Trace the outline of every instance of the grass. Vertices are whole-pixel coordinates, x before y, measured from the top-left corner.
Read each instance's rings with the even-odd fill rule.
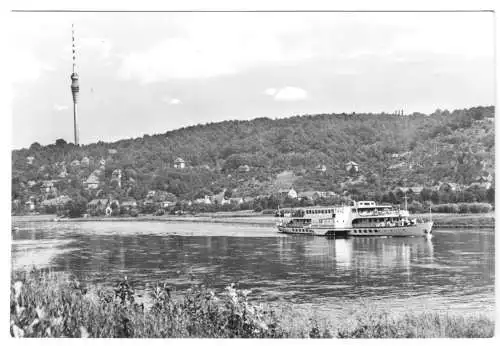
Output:
[[[482,338],[494,336],[494,321],[484,315],[456,316],[432,313],[393,315],[384,311],[367,309],[348,316],[340,322],[317,318],[310,314],[294,311],[292,307],[276,309],[263,304],[252,303],[248,299],[249,291],[243,290],[234,285],[227,286],[223,292],[217,293],[203,285],[194,285],[186,292],[177,295],[167,283],[158,283],[148,288],[148,299],[141,302],[126,278],[113,289],[100,288],[93,286],[88,287],[65,274],[34,270],[12,273],[10,316],[10,335],[17,337],[36,337],[163,338],[167,337],[184,338],[200,337],[205,338],[385,338],[463,337]]]

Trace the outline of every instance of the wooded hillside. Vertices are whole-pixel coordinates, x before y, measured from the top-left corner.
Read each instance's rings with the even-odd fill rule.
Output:
[[[53,180],[57,188],[55,195],[79,196],[89,200],[98,196],[143,199],[149,190],[163,190],[185,199],[193,199],[227,190],[234,195],[254,196],[271,193],[292,186],[298,191],[314,190],[342,192],[351,189],[366,192],[383,192],[398,186],[433,186],[442,182],[470,185],[480,177],[490,174],[494,176],[494,106],[451,111],[437,111],[429,115],[417,113],[406,116],[383,114],[326,114],[297,116],[284,119],[259,118],[248,121],[229,121],[192,126],[165,133],[109,143],[100,142],[77,147],[60,139],[53,145],[44,146],[34,143],[27,149],[12,151],[12,199],[26,200],[31,194],[39,195],[43,181]],[[94,171],[99,188],[89,190],[84,183]],[[349,160],[358,163],[359,172],[347,171],[345,165]],[[185,160],[187,166],[182,169],[173,168],[176,157]],[[121,170],[120,184],[113,183],[113,171]],[[288,180],[279,179],[278,174],[288,170]]]

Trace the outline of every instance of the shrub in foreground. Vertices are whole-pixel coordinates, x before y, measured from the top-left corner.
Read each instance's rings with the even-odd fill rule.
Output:
[[[378,311],[369,312],[359,311],[334,327],[329,321],[321,321],[314,318],[294,317],[278,312],[267,306],[248,301],[250,291],[238,289],[234,284],[227,286],[223,292],[218,294],[203,285],[194,285],[179,297],[167,283],[158,283],[147,289],[149,298],[141,302],[126,278],[113,290],[85,286],[66,275],[34,271],[14,274],[11,287],[10,326],[11,335],[17,337],[128,337],[151,338],[162,337],[249,338],[318,337],[363,338],[431,337],[492,337],[494,332],[494,321],[484,316],[457,317],[435,314],[408,314],[397,316]]]

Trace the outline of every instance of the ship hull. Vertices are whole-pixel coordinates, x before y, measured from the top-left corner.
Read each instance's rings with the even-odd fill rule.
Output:
[[[382,236],[389,237],[406,237],[429,236],[432,234],[432,230],[433,222],[424,222],[413,225],[394,227],[375,227],[353,228],[345,228],[343,229],[331,227],[317,226],[295,227],[290,227],[278,225],[278,231],[282,233],[291,234],[299,234],[315,236],[321,236],[342,237],[346,236],[353,237]]]

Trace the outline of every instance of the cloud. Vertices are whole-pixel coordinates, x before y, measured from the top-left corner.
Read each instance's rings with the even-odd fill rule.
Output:
[[[38,59],[30,48],[21,46],[17,44],[13,44],[10,58],[11,60],[9,72],[14,83],[29,82],[36,81],[44,71],[53,71],[54,68]]]
[[[274,96],[274,99],[278,101],[291,101],[304,100],[308,98],[308,94],[306,90],[296,87],[287,86],[281,89],[269,88],[264,91],[264,93],[270,96]]]
[[[177,105],[182,104],[182,101],[180,99],[171,97],[172,96],[164,96],[161,100],[165,103],[172,105]]]
[[[143,51],[132,51],[122,56],[122,62],[117,75],[125,80],[136,79],[143,83],[148,83],[174,79],[208,78],[223,75],[235,74],[256,66],[275,64],[291,64],[313,57],[311,47],[307,44],[286,44],[283,35],[289,35],[300,28],[300,23],[296,23],[296,28],[292,25],[288,26],[283,23],[278,24],[270,18],[265,20],[259,20],[259,26],[255,22],[255,16],[221,15],[194,15],[184,19],[179,25],[185,30],[179,36],[166,38]]]
[[[68,109],[69,107],[65,105],[54,104],[53,108],[55,109],[53,110],[60,112],[58,111],[63,111]]]
[[[276,88],[269,88],[267,89],[263,92],[267,95],[272,96],[276,94],[277,90]]]
[[[169,102],[169,104],[173,105],[177,105],[182,103],[182,101],[178,99],[174,98],[172,98]]]

